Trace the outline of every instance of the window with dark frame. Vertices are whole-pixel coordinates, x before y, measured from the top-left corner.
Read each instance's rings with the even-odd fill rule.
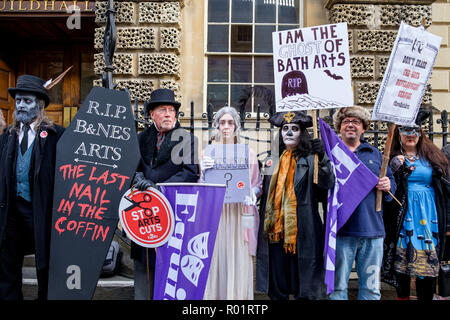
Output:
[[[263,90],[258,90],[258,94],[249,97],[245,104],[245,112],[256,112],[258,103],[261,107],[261,111],[266,112],[269,107],[264,92],[271,92],[273,97],[274,84],[272,46],[272,32],[300,28],[302,21],[301,17],[302,0],[207,0],[207,41],[206,52],[207,62],[206,105],[211,103],[216,111],[225,105],[237,107],[247,89],[256,86],[262,87]]]

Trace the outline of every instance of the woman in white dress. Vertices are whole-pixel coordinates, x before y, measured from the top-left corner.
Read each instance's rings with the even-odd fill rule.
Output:
[[[253,257],[256,253],[257,237],[259,222],[259,217],[256,205],[256,198],[260,197],[262,182],[256,155],[249,147],[249,164],[251,188],[251,197],[247,197],[244,203],[227,203],[223,205],[222,211],[208,277],[204,298],[206,300],[252,300],[254,296],[253,283]],[[223,107],[216,114],[214,125],[216,131],[212,139],[221,144],[235,144],[239,143],[240,122],[238,112],[232,107]],[[204,181],[205,171],[212,168],[215,160],[207,156],[203,156],[200,164],[201,174],[200,181]]]

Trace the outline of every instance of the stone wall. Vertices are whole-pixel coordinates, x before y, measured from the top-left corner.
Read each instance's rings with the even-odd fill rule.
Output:
[[[450,0],[437,0],[432,5],[432,24],[427,30],[442,37],[441,47],[439,51],[433,71],[431,81],[432,88],[433,104],[437,109],[450,111],[450,49],[449,45],[450,17]]]
[[[371,110],[376,100],[381,83],[401,21],[405,22],[413,26],[420,26],[423,20],[426,29],[432,24],[432,1],[427,0],[421,1],[416,0],[410,1],[391,1],[349,0],[345,1],[333,0],[328,0],[325,5],[328,10],[329,23],[348,22],[351,63],[351,71],[353,82],[354,102]],[[429,82],[423,98],[423,103],[432,103],[432,87]],[[379,123],[379,129],[386,130],[386,123]],[[384,147],[385,137],[382,136],[381,151]],[[370,143],[373,139],[370,134],[366,136]],[[371,130],[375,124],[371,123]]]
[[[127,88],[133,101],[136,97],[141,108],[144,101],[149,99],[151,91],[161,87],[174,89],[177,100],[181,101],[181,92],[179,88],[181,43],[181,9],[184,1],[119,1],[115,0],[115,21],[117,29],[117,35],[116,50],[114,55],[113,64],[115,68],[113,80],[118,89]],[[98,53],[94,55],[95,60],[94,65],[95,73],[101,78],[104,66],[103,43],[104,31],[106,23],[105,13],[107,5],[107,1],[96,1],[96,22],[98,26],[95,31],[95,38],[94,45]],[[101,79],[94,80],[94,85],[101,85]]]
[[[426,28],[431,25],[431,5],[390,5],[384,4],[380,5],[364,4],[359,4],[354,1],[354,4],[334,4],[329,11],[329,23],[347,22],[349,29],[349,39],[351,43],[350,49],[351,59],[351,69],[353,81],[355,104],[367,106],[373,106],[376,99],[380,83],[383,77],[400,24],[402,20],[413,26],[419,26],[424,18]],[[424,97],[424,102],[431,103],[431,87],[429,84]]]

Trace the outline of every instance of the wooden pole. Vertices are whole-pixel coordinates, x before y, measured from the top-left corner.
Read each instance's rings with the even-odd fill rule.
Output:
[[[393,136],[396,125],[393,123],[389,123],[388,126],[388,134],[382,160],[382,166],[380,171],[379,178],[386,176],[387,169],[388,163],[389,165],[390,152]],[[382,191],[378,190],[377,189],[376,206],[376,210],[377,212],[381,210],[382,202],[382,195],[383,197]]]
[[[318,184],[318,167],[319,163],[318,154],[315,154],[314,159],[314,165],[313,178],[313,182],[314,184]],[[313,109],[315,110],[312,110],[313,128],[313,138],[316,139],[318,138],[317,121],[317,110]]]

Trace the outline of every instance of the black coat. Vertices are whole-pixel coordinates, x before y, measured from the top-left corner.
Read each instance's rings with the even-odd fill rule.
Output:
[[[176,126],[166,134],[158,153],[156,147],[157,130],[153,124],[138,135],[138,139],[141,155],[141,159],[137,171],[144,173],[145,177],[155,183],[184,182],[197,182],[199,178],[197,139],[194,135],[183,129],[179,128],[179,123],[177,122]],[[131,258],[145,262],[145,248],[138,245],[132,242],[131,249]],[[149,250],[149,257],[150,265],[153,266],[155,262],[155,250]],[[179,157],[176,159],[172,159],[172,153],[176,153]]]
[[[396,249],[400,231],[407,211],[408,197],[408,178],[411,173],[406,164],[403,164],[394,174],[397,186],[395,197],[402,203],[402,207],[395,201],[387,202],[383,204],[384,220],[386,235],[384,242],[384,248],[383,261],[381,271],[381,280],[397,288],[398,284],[394,267],[396,253]],[[450,207],[449,203],[450,193],[450,184],[447,177],[437,168],[433,168],[432,177],[432,184],[435,194],[435,201],[438,220],[439,243],[436,248],[439,261],[442,261],[446,242],[445,232],[450,231]]]
[[[29,177],[31,197],[32,201],[35,245],[35,257],[37,269],[48,268],[49,258],[52,216],[53,198],[53,191],[55,170],[56,148],[57,143],[65,128],[55,125],[50,126],[42,124],[40,129],[37,130],[32,152]],[[3,240],[9,210],[13,207],[12,203],[15,199],[16,185],[15,175],[18,144],[18,139],[16,131],[9,127],[0,137],[0,241]]]
[[[324,250],[325,230],[324,223],[319,215],[318,206],[320,202],[325,212],[326,207],[328,190],[334,186],[334,176],[328,156],[324,155],[323,159],[319,162],[318,181],[317,185],[313,183],[314,155],[298,158],[294,178],[294,186],[297,202],[297,249],[299,281],[299,298],[318,299],[325,299],[324,272]],[[256,291],[267,293],[269,285],[269,252],[268,239],[263,235],[264,226],[265,210],[271,176],[265,176],[263,183],[263,194],[261,198],[260,215],[260,225],[258,235],[256,274]],[[324,212],[324,221],[326,221],[326,213]]]

